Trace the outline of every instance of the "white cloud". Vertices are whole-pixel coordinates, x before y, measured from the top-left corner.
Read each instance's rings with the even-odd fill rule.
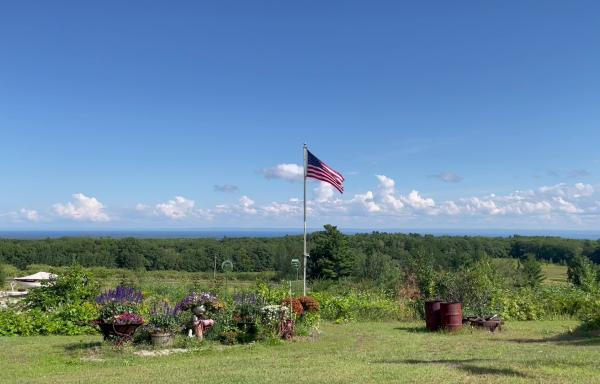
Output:
[[[293,198],[286,202],[283,203],[273,202],[267,205],[261,207],[262,213],[267,216],[274,216],[295,217],[299,217],[302,213],[302,201],[298,199]]]
[[[375,202],[374,194],[370,191],[368,191],[364,194],[357,194],[349,201],[350,205],[358,205],[369,213],[376,213],[382,211],[382,207]]]
[[[375,175],[379,182],[378,191],[378,196],[383,204],[395,211],[400,211],[405,206],[401,198],[396,197],[395,182],[394,180],[384,175]]]
[[[194,214],[195,201],[186,198],[181,196],[177,196],[172,200],[170,200],[165,203],[160,203],[155,206],[155,212],[160,215],[167,217],[171,219],[178,220],[183,219],[189,216]],[[143,205],[139,204],[136,208]]]
[[[451,224],[471,226],[480,224],[524,228],[523,224],[527,223],[536,228],[565,225],[585,225],[589,228],[598,228],[600,221],[600,189],[596,186],[582,183],[568,184],[564,183],[525,190],[518,190],[508,193],[467,196],[445,201],[410,188],[403,193],[399,192],[395,180],[385,175],[375,175],[375,189],[354,193],[351,197],[340,195],[327,183],[318,183],[307,203],[310,222],[341,222],[358,226],[381,225],[392,226],[405,223],[410,223],[422,226]],[[284,225],[301,220],[303,203],[301,199],[293,198],[287,200],[262,203],[244,195],[239,200],[202,209],[198,208],[194,200],[179,196],[165,202],[151,205],[139,203],[133,209],[117,211],[125,213],[124,217],[134,220],[165,218],[200,224],[199,219],[204,218],[222,223],[236,223],[240,226],[251,225]],[[82,221],[97,221],[122,220],[107,213],[105,206],[95,198],[75,193],[71,202],[55,204],[52,208],[56,216]],[[0,215],[4,219],[19,222],[47,221],[36,209],[22,209]]]
[[[315,197],[316,201],[318,202],[322,202],[331,201],[333,198],[335,194],[334,189],[334,187],[328,183],[322,182],[320,182],[318,187],[314,189]]]
[[[581,211],[572,203],[563,199],[563,198],[559,196],[560,197],[555,197],[554,200],[558,205],[558,209],[567,213],[577,213]]]
[[[416,209],[424,209],[431,208],[435,207],[435,203],[433,199],[429,198],[424,198],[420,195],[418,191],[414,190],[409,193],[408,198],[404,198],[405,203]]]
[[[78,221],[88,221],[99,222],[110,221],[110,217],[105,211],[105,206],[94,197],[88,197],[81,193],[72,194],[72,201],[64,204],[62,203],[53,204],[54,213],[61,217]]]
[[[18,211],[14,211],[2,214],[0,214],[0,218],[2,217],[6,217],[13,222],[17,223],[21,223],[26,221],[33,222],[38,222],[42,220],[41,216],[37,210],[23,208]]]
[[[146,205],[147,204],[138,203],[137,205],[136,203],[135,210],[141,212],[142,212],[146,211],[150,209],[150,206]]]
[[[239,201],[242,209],[244,213],[251,214],[253,215],[257,213],[257,209],[254,206],[255,202],[247,196],[245,196],[245,195],[241,197]]]
[[[275,166],[270,168],[266,168],[262,170],[262,174],[268,179],[280,179],[292,182],[293,181],[302,181],[304,173],[302,165],[285,163],[283,164],[279,164]]]
[[[39,214],[36,210],[22,208],[19,212],[19,216],[24,219],[28,221],[37,222],[41,220],[41,218]]]

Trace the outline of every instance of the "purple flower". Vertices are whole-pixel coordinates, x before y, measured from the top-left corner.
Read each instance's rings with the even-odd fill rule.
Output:
[[[100,305],[104,305],[115,302],[127,304],[141,304],[143,300],[142,292],[131,287],[118,286],[113,290],[109,290],[100,295],[96,299],[96,303]]]
[[[179,313],[188,310],[193,307],[203,305],[210,307],[215,306],[218,302],[217,297],[211,293],[197,293],[193,292],[185,297],[182,301],[177,304],[174,311],[175,313]]]

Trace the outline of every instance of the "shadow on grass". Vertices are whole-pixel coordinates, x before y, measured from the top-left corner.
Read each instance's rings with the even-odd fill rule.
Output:
[[[400,364],[423,365],[444,365],[453,368],[457,368],[466,372],[472,375],[494,375],[520,377],[529,377],[529,376],[515,369],[507,368],[502,368],[484,367],[474,364],[479,362],[494,361],[490,359],[470,359],[458,360],[454,359],[444,360],[423,360],[408,359],[404,360],[378,360],[371,362],[374,364]]]
[[[374,361],[371,363],[380,364],[400,364],[423,365],[443,365],[462,370],[472,375],[497,375],[517,377],[525,378],[529,376],[517,370],[509,368],[501,368],[485,367],[476,365],[473,363],[492,361],[492,359],[467,359],[459,360],[455,359],[441,360],[428,360],[406,359],[404,360],[382,360]]]
[[[561,345],[588,346],[600,346],[600,331],[587,329],[586,327],[582,326],[572,331],[551,337],[539,338],[529,338],[507,339],[498,339],[495,341],[506,341],[523,344],[549,343]]]
[[[434,332],[429,331],[426,327],[422,326],[399,326],[392,329],[397,330],[408,332],[411,333],[431,333],[433,334]]]
[[[70,344],[64,346],[64,349],[69,352],[74,352],[78,351],[91,349],[100,347],[104,344],[103,343],[99,341],[97,342],[82,342]]]

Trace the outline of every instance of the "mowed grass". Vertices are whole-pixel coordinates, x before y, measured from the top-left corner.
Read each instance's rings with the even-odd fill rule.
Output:
[[[553,284],[555,285],[560,284],[564,284],[568,283],[567,276],[567,266],[557,265],[559,264],[554,264],[542,263],[542,271],[546,278],[544,282],[547,284]]]
[[[509,322],[503,331],[495,334],[479,330],[468,330],[455,334],[424,332],[421,323],[357,323],[341,325],[323,323],[320,335],[287,343],[226,346],[210,343],[203,344],[197,351],[156,357],[137,357],[131,349],[117,350],[102,344],[99,336],[74,337],[54,336],[0,338],[0,383],[120,383],[125,382],[148,383],[278,383],[287,382],[310,383],[489,383],[600,383],[600,336],[574,336],[567,332],[579,324],[574,321],[545,321],[541,322]]]

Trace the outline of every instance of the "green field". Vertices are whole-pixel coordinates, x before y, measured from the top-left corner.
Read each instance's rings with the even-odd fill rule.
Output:
[[[542,263],[542,270],[546,278],[545,283],[550,284],[565,284],[568,282],[567,277],[567,266],[565,266],[554,264]]]
[[[289,382],[312,383],[414,383],[433,382],[456,383],[587,383],[600,382],[600,336],[578,336],[567,333],[578,325],[576,321],[545,321],[541,322],[510,322],[502,332],[494,334],[485,331],[467,330],[457,334],[435,334],[424,332],[421,323],[405,323],[391,322],[336,325],[329,323],[323,324],[319,335],[289,343],[271,345],[263,343],[239,346],[225,346],[209,343],[203,344],[195,351],[156,357],[138,357],[129,348],[119,351],[102,344],[99,336],[69,337],[53,336],[0,338],[0,382],[5,383],[115,383],[120,382],[169,383],[199,382],[214,383],[274,383]]]

